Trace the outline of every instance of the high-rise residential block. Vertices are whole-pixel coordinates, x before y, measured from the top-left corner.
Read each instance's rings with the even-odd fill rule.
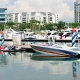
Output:
[[[30,20],[36,20],[40,21],[40,23],[44,22],[45,21],[47,23],[51,23],[49,22],[53,23],[57,23],[58,21],[58,16],[57,16],[54,14],[50,12],[23,12],[21,13],[9,13],[7,16],[7,21],[9,22],[13,21],[12,22],[25,23],[30,22]]]
[[[80,23],[80,0],[76,0],[74,3],[74,22],[76,22]]]
[[[6,21],[6,12],[7,8],[0,8],[0,24],[2,24],[6,23],[7,19]]]

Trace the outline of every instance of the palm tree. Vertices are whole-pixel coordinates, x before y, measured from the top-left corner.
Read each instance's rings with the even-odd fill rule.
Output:
[[[4,24],[0,24],[0,31],[4,30]]]
[[[59,21],[57,25],[57,27],[59,30],[64,28],[65,24],[65,22],[61,21]]]

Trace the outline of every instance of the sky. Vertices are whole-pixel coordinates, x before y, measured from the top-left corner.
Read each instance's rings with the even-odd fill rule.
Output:
[[[0,0],[0,7],[3,8],[7,8],[7,13],[14,13],[21,12],[19,13],[26,12],[51,12],[58,15],[59,21],[70,22],[74,22],[74,2],[77,0]]]

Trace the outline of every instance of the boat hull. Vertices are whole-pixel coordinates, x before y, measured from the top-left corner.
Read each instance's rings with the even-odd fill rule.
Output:
[[[61,49],[50,46],[43,46],[31,45],[32,49],[36,52],[39,53],[52,55],[58,57],[73,57],[79,54],[76,53],[76,52],[68,50]]]

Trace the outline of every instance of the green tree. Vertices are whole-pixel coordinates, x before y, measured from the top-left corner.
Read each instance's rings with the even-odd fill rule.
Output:
[[[0,31],[4,30],[4,24],[0,24]]]
[[[57,25],[57,27],[59,30],[64,28],[65,24],[65,22],[61,21],[59,21]]]
[[[18,28],[16,28],[20,31],[22,31],[27,28],[27,23],[20,23]]]
[[[35,29],[40,30],[40,21],[36,20],[30,20],[30,29],[35,30]]]
[[[72,28],[76,28],[80,26],[80,23],[74,22],[76,23],[69,23],[69,26]]]
[[[8,28],[15,28],[13,26],[16,24],[12,22],[7,22],[6,25]]]
[[[45,24],[46,29],[49,30],[53,30],[53,23],[49,23]]]

